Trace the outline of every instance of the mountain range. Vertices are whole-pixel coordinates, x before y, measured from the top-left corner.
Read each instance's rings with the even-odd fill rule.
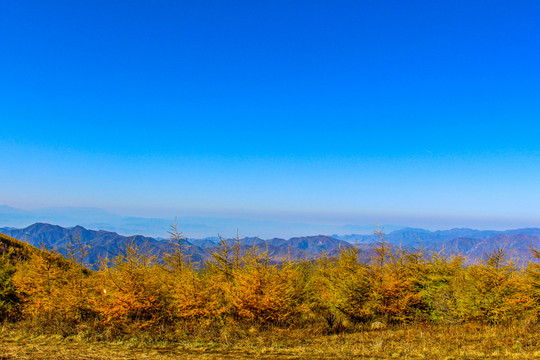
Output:
[[[407,249],[421,249],[428,251],[440,252],[447,256],[459,254],[466,257],[469,263],[485,258],[486,254],[498,248],[505,249],[509,256],[525,262],[532,258],[530,248],[540,249],[540,228],[530,228],[500,231],[489,230],[457,229],[434,231],[411,228],[405,228],[384,234],[384,239],[395,248],[401,246]],[[62,254],[66,255],[70,239],[80,239],[81,243],[91,245],[86,260],[89,266],[96,267],[102,258],[117,256],[123,252],[127,243],[131,242],[139,247],[144,247],[151,253],[159,257],[172,246],[167,240],[139,235],[125,236],[107,230],[89,230],[81,226],[77,226],[68,228],[44,223],[38,223],[19,229],[10,227],[0,228],[0,233],[25,241],[35,246],[43,246],[50,249],[56,249]],[[324,235],[293,237],[288,239],[278,238],[264,239],[256,237],[248,237],[236,239],[226,239],[229,243],[240,241],[242,253],[253,246],[268,252],[274,262],[279,262],[287,258],[312,260],[324,253],[330,256],[336,256],[342,248],[357,246],[361,251],[361,260],[368,260],[380,238],[376,235],[354,235],[330,236]],[[220,240],[217,236],[199,239],[187,238],[182,240],[185,253],[194,262],[199,262],[209,257]]]
[[[396,230],[385,234],[386,241],[397,244],[401,244],[409,246],[426,246],[435,243],[444,242],[460,238],[479,239],[489,239],[501,235],[511,236],[518,235],[540,236],[540,228],[527,228],[501,231],[491,230],[478,230],[466,228],[456,228],[448,230],[429,231],[424,229],[412,228],[407,227],[402,229]],[[333,235],[333,237],[350,242],[356,242],[360,243],[376,241],[378,235],[359,235],[353,234],[343,236]]]
[[[89,252],[85,259],[88,265],[96,266],[103,258],[110,258],[122,253],[128,243],[132,243],[141,248],[147,249],[150,253],[159,257],[166,251],[170,250],[171,244],[168,240],[152,238],[139,235],[129,236],[123,236],[113,232],[102,230],[89,230],[81,226],[69,228],[43,223],[37,223],[22,229],[8,228],[0,228],[0,233],[29,243],[34,246],[58,250],[62,255],[67,255],[67,248],[71,241],[80,239],[81,243],[89,245]],[[292,238],[288,240],[276,238],[267,240],[263,240],[255,237],[238,239],[241,245],[241,251],[245,252],[248,248],[255,246],[270,253],[273,261],[278,262],[286,258],[311,260],[319,256],[321,252],[326,252],[330,255],[336,255],[341,247],[353,246],[347,242],[327,236],[313,236]],[[182,240],[185,254],[194,262],[198,262],[209,257],[214,247],[218,244],[219,238],[208,238],[204,239],[186,239]],[[225,239],[231,245],[234,239]]]
[[[23,228],[35,223],[51,223],[65,227],[82,226],[88,229],[101,229],[126,235],[139,234],[155,237],[166,237],[170,225],[175,221],[174,217],[166,218],[156,218],[125,216],[118,215],[102,209],[89,207],[53,207],[29,210],[19,209],[4,205],[0,205],[0,227],[10,227]],[[177,219],[184,234],[189,237],[200,238],[215,236],[219,234],[226,237],[234,237],[239,232],[245,236],[259,236],[264,238],[301,236],[322,234],[345,233],[361,233],[366,234],[373,233],[376,224],[366,225],[342,225],[314,224],[284,221],[274,221],[238,218],[230,218],[195,216],[182,216]],[[386,230],[396,230],[402,226],[385,225]]]

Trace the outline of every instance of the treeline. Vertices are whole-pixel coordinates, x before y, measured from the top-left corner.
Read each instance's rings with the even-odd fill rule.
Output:
[[[42,331],[65,334],[82,333],[111,337],[134,334],[147,334],[154,337],[180,337],[200,333],[223,335],[236,329],[257,329],[304,328],[322,332],[350,331],[374,325],[407,324],[417,322],[443,323],[474,322],[501,324],[516,322],[537,324],[540,316],[540,265],[537,261],[520,268],[501,249],[490,253],[485,261],[465,266],[462,256],[446,257],[439,254],[391,248],[382,238],[370,261],[366,264],[359,261],[359,249],[353,248],[343,249],[337,258],[322,256],[314,261],[285,261],[276,265],[263,247],[242,251],[239,244],[223,240],[215,249],[210,260],[202,264],[191,263],[183,248],[181,234],[173,230],[174,248],[161,260],[129,242],[124,253],[111,259],[104,259],[99,271],[90,271],[83,266],[88,247],[76,239],[69,245],[70,262],[53,251],[28,251],[24,257],[6,250],[0,258],[0,318]],[[531,249],[536,259],[540,259],[540,252]]]

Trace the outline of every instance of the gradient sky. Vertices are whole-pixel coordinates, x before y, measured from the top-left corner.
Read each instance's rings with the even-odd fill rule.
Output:
[[[160,216],[201,215],[360,224],[376,219],[388,223],[408,221],[411,226],[437,226],[437,218],[447,226],[482,226],[483,222],[540,226],[540,1],[271,1],[16,1],[0,4],[0,203],[25,208],[52,206],[95,206],[128,215]]]

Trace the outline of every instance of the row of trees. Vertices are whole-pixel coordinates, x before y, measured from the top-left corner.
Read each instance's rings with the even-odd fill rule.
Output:
[[[252,248],[244,252],[239,244],[222,240],[209,261],[203,264],[192,264],[184,254],[181,235],[175,229],[172,233],[175,247],[160,260],[132,243],[126,245],[126,252],[114,258],[104,260],[99,271],[89,271],[83,265],[87,247],[76,239],[68,249],[72,261],[63,261],[59,255],[44,251],[32,253],[27,261],[14,261],[5,253],[0,260],[0,316],[5,319],[30,323],[45,328],[68,331],[91,327],[96,332],[128,333],[134,331],[180,331],[184,333],[230,326],[267,327],[310,327],[336,332],[376,321],[386,324],[420,322],[466,322],[505,323],[515,321],[537,322],[540,314],[540,266],[536,261],[520,269],[500,250],[487,255],[487,260],[466,266],[460,256],[448,258],[436,253],[413,252],[392,248],[382,240],[368,263],[358,262],[360,249],[344,248],[336,259],[322,255],[317,261],[286,261],[277,265],[272,263],[270,255],[263,249]],[[540,252],[532,250],[539,260]]]

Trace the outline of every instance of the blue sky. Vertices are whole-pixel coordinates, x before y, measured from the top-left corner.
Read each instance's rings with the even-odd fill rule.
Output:
[[[0,6],[0,128],[0,203],[26,208],[53,206],[95,206],[128,215],[160,216],[205,215],[331,223],[398,222],[416,226],[483,226],[486,222],[504,227],[520,223],[540,227],[540,46],[540,3],[532,1],[463,1],[445,2],[423,1],[201,1],[10,1]]]

